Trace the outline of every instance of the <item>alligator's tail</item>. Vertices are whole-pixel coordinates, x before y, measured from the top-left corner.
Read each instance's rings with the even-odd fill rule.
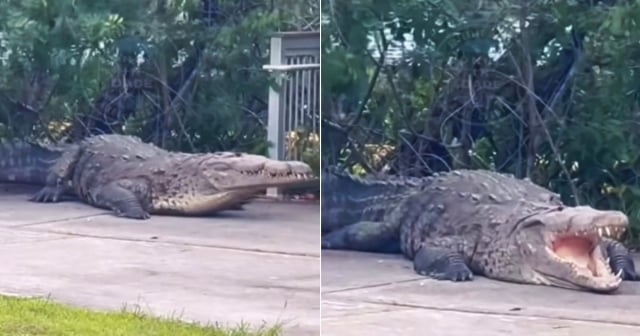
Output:
[[[0,144],[0,182],[10,182],[41,185],[45,183],[49,168],[54,164],[56,159],[62,154],[63,147],[50,146],[31,143],[19,140],[14,140]]]
[[[374,220],[383,215],[388,206],[395,198],[400,197],[409,189],[418,188],[426,184],[428,179],[392,176],[386,176],[382,178],[358,178],[341,171],[336,167],[330,167],[322,170],[321,183],[321,224],[323,232],[332,231],[343,226],[361,220],[364,216],[370,220]]]

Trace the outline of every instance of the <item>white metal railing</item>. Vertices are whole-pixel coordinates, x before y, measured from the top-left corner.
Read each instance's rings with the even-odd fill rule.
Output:
[[[270,55],[270,64],[264,65],[263,69],[272,72],[276,81],[276,87],[270,87],[269,91],[267,136],[272,145],[269,155],[275,159],[300,160],[302,154],[293,148],[287,148],[287,137],[293,135],[302,130],[309,134],[319,135],[320,119],[320,39],[319,32],[290,32],[286,33],[278,33],[271,38]],[[278,193],[274,190],[269,190],[269,194]]]
[[[265,65],[264,64],[263,69],[270,71],[293,71],[298,70],[319,69],[321,64],[317,63],[311,63],[309,64],[299,64],[277,65]]]

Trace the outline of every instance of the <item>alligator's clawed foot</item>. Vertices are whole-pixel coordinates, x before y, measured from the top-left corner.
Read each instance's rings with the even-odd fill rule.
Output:
[[[149,213],[141,208],[131,208],[124,211],[120,211],[116,210],[115,213],[117,216],[122,217],[134,219],[145,220],[150,218],[151,217]]]
[[[624,270],[623,272],[622,279],[628,281],[640,281],[640,275],[634,270]]]
[[[612,240],[605,240],[604,243],[606,247],[607,256],[609,259],[609,264],[614,274],[617,274],[621,272],[621,278],[626,281],[640,281],[640,275],[636,271],[633,258],[626,247],[618,241]]]
[[[444,275],[444,280],[450,280],[455,282],[460,281],[469,281],[473,280],[473,274],[465,264],[456,264],[450,266],[447,271]]]
[[[621,278],[626,281],[640,281],[640,275],[636,272],[633,260],[630,256],[626,255],[624,256],[618,255],[620,256],[614,256],[610,263],[611,268],[614,274],[618,274],[621,270],[622,273]]]
[[[50,203],[59,202],[61,195],[62,197],[63,191],[61,188],[49,186],[45,186],[31,197],[29,201],[44,203]]]
[[[414,270],[419,274],[427,276],[437,280],[448,280],[456,282],[461,281],[468,281],[473,280],[473,274],[465,263],[460,255],[455,253],[450,253],[442,254],[432,249],[422,248],[414,257]]]
[[[321,249],[342,249],[346,248],[347,244],[345,240],[347,234],[342,230],[337,231],[329,233],[322,236],[321,241]]]
[[[415,269],[419,274],[427,276],[437,280],[448,280],[456,282],[463,281],[469,281],[473,280],[473,274],[465,264],[454,264],[449,266],[444,270],[439,270],[435,269],[429,270],[421,270]]]
[[[331,242],[326,239],[322,238],[321,241],[321,249],[331,249]]]
[[[146,211],[143,207],[136,205],[128,203],[119,203],[114,206],[112,205],[113,212],[119,217],[122,217],[134,219],[147,219],[152,218],[148,211]]]

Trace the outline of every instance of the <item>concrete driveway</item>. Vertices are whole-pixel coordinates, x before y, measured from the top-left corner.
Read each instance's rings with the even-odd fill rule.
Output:
[[[26,201],[35,189],[12,185],[0,185],[0,293],[24,296],[49,296],[56,301],[96,309],[118,310],[126,307],[162,316],[170,316],[200,322],[216,322],[232,325],[242,322],[257,324],[284,322],[287,335],[320,335],[320,293],[319,204],[289,204],[261,201],[248,205],[246,211],[235,211],[213,218],[189,218],[156,216],[147,221],[141,221],[118,218],[105,211],[74,202],[51,204],[38,204]]]
[[[474,335],[533,335],[556,336],[565,335],[588,336],[612,335],[621,336],[640,334],[640,283],[623,283],[623,287],[615,295],[602,295],[538,286],[510,284],[477,277],[471,282],[459,283],[433,281],[417,275],[413,272],[411,263],[399,256],[338,251],[322,251],[322,336],[387,335],[437,335],[441,336]],[[640,266],[640,258],[636,258],[636,263]]]

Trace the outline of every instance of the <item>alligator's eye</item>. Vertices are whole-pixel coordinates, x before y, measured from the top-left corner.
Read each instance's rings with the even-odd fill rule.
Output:
[[[208,168],[212,169],[216,171],[226,171],[230,169],[230,167],[228,164],[220,162],[215,162],[208,165]]]
[[[521,228],[529,228],[537,226],[545,226],[545,223],[539,220],[535,220],[531,221],[528,221],[524,222],[521,226]]]

